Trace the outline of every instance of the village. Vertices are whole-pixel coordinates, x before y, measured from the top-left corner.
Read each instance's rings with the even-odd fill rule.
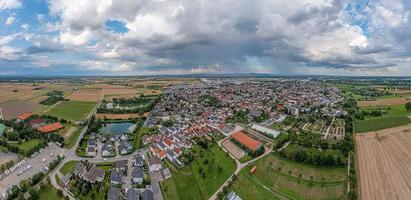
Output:
[[[43,172],[51,176],[51,184],[69,198],[100,199],[170,199],[168,185],[176,184],[174,177],[192,165],[197,165],[197,156],[203,156],[203,151],[211,151],[210,157],[204,156],[204,165],[215,160],[220,160],[221,164],[216,164],[218,173],[222,173],[220,181],[215,183],[212,193],[201,194],[208,198],[242,199],[233,191],[228,191],[230,177],[235,176],[243,167],[252,166],[251,173],[259,169],[252,163],[278,149],[283,149],[286,154],[290,147],[297,146],[303,148],[321,147],[325,153],[345,138],[345,123],[344,118],[347,114],[342,105],[343,98],[340,90],[319,81],[284,79],[202,79],[201,83],[189,84],[173,84],[163,88],[162,96],[152,95],[128,98],[103,100],[83,122],[72,121],[47,115],[39,115],[29,112],[21,113],[15,121],[7,119],[1,134],[7,131],[6,136],[10,141],[14,132],[13,127],[40,135],[48,144],[42,144],[41,148],[57,148],[69,144],[58,133],[76,126],[81,126],[71,148],[58,150],[64,164],[57,169]],[[146,115],[139,114],[137,118],[108,119],[106,114],[121,115],[149,110]],[[335,165],[346,165],[346,157],[332,154]],[[4,197],[17,196],[19,190],[13,191],[10,183]],[[205,170],[200,166],[199,171],[202,177],[207,177],[206,173],[216,173],[209,169]],[[9,178],[17,185],[21,179],[17,175]],[[4,180],[12,172],[6,170],[0,176]],[[224,168],[223,162],[228,162],[234,171]],[[39,153],[40,147],[26,154]],[[305,135],[309,135],[310,146],[305,145],[307,140]],[[4,146],[13,149],[9,143]],[[96,115],[105,115],[97,119]]]

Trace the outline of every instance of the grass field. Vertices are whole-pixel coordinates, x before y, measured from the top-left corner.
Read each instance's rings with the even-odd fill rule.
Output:
[[[31,139],[31,140],[24,142],[23,142],[20,144],[13,144],[11,145],[16,146],[23,151],[26,152],[30,150],[42,142],[41,140],[37,139]]]
[[[61,118],[71,120],[77,121],[78,120],[84,120],[89,114],[93,109],[96,104],[97,103],[91,102],[71,101],[64,101],[55,106],[49,110],[48,110],[46,114],[47,114]]]
[[[60,168],[60,172],[64,175],[66,175],[70,173],[73,173],[74,168],[76,164],[79,161],[70,161],[66,163]]]
[[[273,154],[271,154],[254,163],[257,167],[255,174],[250,174],[249,171],[254,165],[245,167],[240,173],[237,179],[233,184],[230,189],[237,193],[242,198],[245,200],[250,199],[277,199],[273,192],[274,191],[290,199],[346,199],[346,168],[322,168],[310,166],[303,164],[291,162],[281,158]]]
[[[191,164],[184,167],[176,173],[173,173],[173,177],[161,183],[162,189],[167,199],[172,200],[178,199],[183,200],[190,199],[194,199],[198,200],[203,199],[208,199],[226,180],[234,171],[236,167],[235,163],[217,144],[213,144],[206,150],[196,145],[193,150],[195,154],[195,159]],[[201,168],[205,175],[200,175]],[[204,163],[208,160],[207,164]]]
[[[411,119],[406,116],[411,116],[411,113],[406,110],[404,105],[393,105],[391,106],[383,106],[383,108],[389,107],[388,113],[387,113],[382,116],[368,116],[363,120],[356,120],[355,123],[355,132],[359,133],[364,132],[373,131],[382,129],[389,128],[406,124],[411,123]],[[361,108],[361,110],[365,111],[377,108],[379,107],[363,107],[365,108]]]
[[[44,188],[39,190],[39,199],[42,200],[47,200],[51,199],[56,200],[62,200],[65,198],[60,198],[57,193],[57,190],[50,184],[49,184],[44,187]]]
[[[68,140],[65,140],[65,146],[63,147],[70,149],[75,145],[75,143],[77,140],[80,134],[83,129],[82,125],[81,127],[80,125],[76,130],[71,136]]]

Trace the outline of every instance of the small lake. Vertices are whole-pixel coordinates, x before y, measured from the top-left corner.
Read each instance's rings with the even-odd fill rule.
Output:
[[[104,134],[121,135],[119,134],[129,133],[133,131],[136,125],[133,123],[127,122],[123,122],[125,123],[111,123],[103,124],[103,126],[99,131],[100,133]]]

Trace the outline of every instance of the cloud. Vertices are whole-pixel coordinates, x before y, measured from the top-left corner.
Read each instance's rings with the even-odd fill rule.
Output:
[[[10,26],[11,25],[15,22],[16,18],[13,16],[9,16],[6,20],[6,24],[5,22],[6,26]]]
[[[21,1],[19,0],[0,0],[0,10],[5,9],[16,9],[21,7],[22,5]]]

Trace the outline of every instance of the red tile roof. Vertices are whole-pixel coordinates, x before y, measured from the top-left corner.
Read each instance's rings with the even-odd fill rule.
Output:
[[[239,142],[248,148],[253,151],[257,150],[260,146],[261,144],[262,143],[252,138],[240,131],[231,135],[231,137],[235,139],[235,140]]]
[[[37,130],[42,133],[47,133],[59,130],[60,129],[64,128],[61,123],[57,122],[55,123],[54,123],[38,127]]]
[[[24,120],[30,117],[31,115],[32,117],[32,112],[27,112],[25,113],[24,113],[17,117],[19,118],[17,119]]]

